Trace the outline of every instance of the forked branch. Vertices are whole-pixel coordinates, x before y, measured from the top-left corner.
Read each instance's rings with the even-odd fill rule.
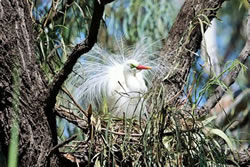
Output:
[[[247,27],[247,40],[245,45],[238,58],[237,59],[243,64],[245,63],[248,58],[250,54],[250,8],[248,11],[248,15],[247,20],[248,18]],[[204,106],[204,109],[209,110],[210,110],[217,104],[224,94],[226,90],[220,86],[218,86],[215,91],[215,92],[207,101]],[[226,86],[229,87],[234,83],[238,75],[242,68],[241,69],[241,65],[238,65],[236,68],[227,74],[227,75],[223,80],[223,84],[224,82]]]
[[[77,61],[79,57],[85,53],[87,53],[93,47],[97,40],[98,31],[100,26],[100,23],[102,19],[105,4],[112,2],[112,0],[95,0],[94,5],[94,10],[90,27],[88,36],[87,37],[84,41],[79,44],[75,46],[71,54],[69,55],[67,60],[64,66],[60,72],[56,75],[52,84],[50,85],[48,94],[46,99],[47,103],[46,110],[49,111],[53,109],[55,105],[56,101],[56,97],[60,90],[62,85],[72,71],[73,67]]]

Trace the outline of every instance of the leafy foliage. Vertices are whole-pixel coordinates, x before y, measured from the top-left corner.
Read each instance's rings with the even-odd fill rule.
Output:
[[[99,115],[89,107],[84,109],[75,102],[74,95],[77,86],[81,85],[84,80],[84,71],[81,70],[85,60],[83,54],[83,58],[79,60],[72,73],[66,82],[62,92],[57,96],[57,109],[60,109],[72,116],[74,119],[67,119],[72,125],[63,119],[58,118],[58,130],[59,138],[63,141],[67,137],[78,134],[78,139],[63,147],[61,151],[72,154],[79,159],[87,159],[89,163],[98,166],[110,165],[131,166],[158,166],[162,165],[169,166],[216,166],[224,166],[227,159],[226,155],[235,148],[235,142],[214,124],[215,117],[201,117],[196,113],[203,97],[209,96],[209,92],[213,92],[215,84],[228,89],[221,81],[222,75],[232,70],[240,63],[235,61],[228,66],[226,66],[224,71],[218,76],[205,76],[201,68],[194,66],[190,76],[190,81],[186,85],[182,103],[174,106],[169,106],[165,100],[164,87],[158,83],[148,92],[149,109],[152,113],[149,120],[145,121],[130,119],[122,119],[114,118],[108,115]],[[73,46],[78,43],[86,37],[91,17],[93,1],[66,1],[62,1],[53,1],[47,6],[40,1],[34,1],[33,15],[36,17],[37,42],[37,56],[49,80],[52,80],[54,75],[62,68]],[[119,39],[122,35],[126,40],[128,45],[134,44],[139,40],[146,37],[146,42],[150,44],[156,41],[160,41],[168,36],[168,31],[174,20],[179,7],[175,1],[153,0],[137,0],[131,1],[125,0],[115,2],[106,7],[104,22],[101,28],[98,40],[109,48],[117,49],[112,42],[114,37]],[[200,14],[196,25],[202,27],[210,24],[207,16]],[[192,24],[186,29],[190,35],[194,25]],[[228,11],[234,5],[229,4]],[[107,110],[108,106],[104,106],[102,110]],[[183,40],[193,40],[189,35],[188,39]],[[243,15],[245,11],[241,11]],[[84,157],[87,153],[88,157]],[[41,12],[45,9],[46,12]],[[73,125],[74,123],[78,128]]]

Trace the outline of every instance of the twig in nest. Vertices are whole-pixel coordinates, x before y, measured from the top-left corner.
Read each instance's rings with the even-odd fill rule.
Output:
[[[101,128],[102,131],[107,131],[111,133],[117,135],[119,135],[123,136],[128,135],[128,134],[122,132],[117,132],[105,129],[106,128]],[[140,134],[129,134],[132,138],[133,137],[140,137],[143,135],[139,133]]]
[[[57,115],[64,119],[66,119],[66,120],[80,128],[85,132],[86,132],[88,128],[87,122],[88,121],[76,115],[72,112],[70,112],[70,110],[60,106],[56,106],[55,109]]]
[[[62,87],[62,91],[70,98],[79,110],[88,118],[88,113],[81,108],[81,107],[75,100],[71,94],[66,88]]]
[[[48,154],[48,157],[57,150],[61,147],[67,144],[73,140],[78,136],[76,135],[74,135],[72,136],[63,142],[53,147]]]

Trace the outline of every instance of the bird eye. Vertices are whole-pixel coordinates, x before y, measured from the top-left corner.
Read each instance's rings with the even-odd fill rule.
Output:
[[[130,68],[133,69],[131,68],[135,68],[137,67],[133,64],[130,64]]]

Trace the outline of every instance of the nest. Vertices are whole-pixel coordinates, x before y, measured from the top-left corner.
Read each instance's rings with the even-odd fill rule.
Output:
[[[164,106],[157,106],[151,114],[150,118],[146,120],[119,118],[115,118],[109,115],[96,115],[92,113],[91,107],[84,113],[77,114],[73,112],[68,112],[66,119],[70,121],[69,116],[71,114],[71,120],[74,120],[74,124],[80,128],[83,133],[84,140],[74,140],[60,148],[60,152],[68,159],[74,160],[74,163],[85,165],[118,166],[198,166],[202,165],[219,166],[225,164],[226,156],[229,152],[223,140],[210,133],[212,127],[210,123],[213,119],[198,115],[196,111],[189,109],[185,106],[174,107]],[[61,113],[58,108],[56,113]],[[59,115],[65,118],[65,114]],[[87,117],[83,116],[87,113]]]

